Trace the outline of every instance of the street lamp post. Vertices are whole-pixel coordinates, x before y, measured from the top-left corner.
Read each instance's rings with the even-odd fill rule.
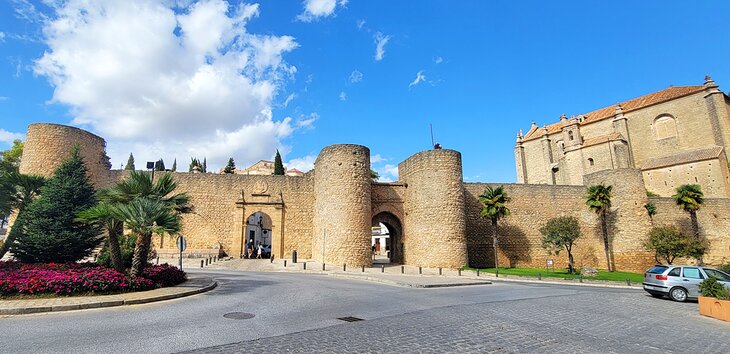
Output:
[[[146,162],[146,168],[150,170],[151,170],[151,181],[154,185],[154,175],[157,163],[158,162],[148,162],[150,161]],[[164,236],[161,233],[160,235],[160,249],[164,248],[163,247]]]

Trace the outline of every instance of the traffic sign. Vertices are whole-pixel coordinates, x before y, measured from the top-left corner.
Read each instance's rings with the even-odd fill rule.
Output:
[[[186,240],[183,235],[179,235],[181,236],[178,236],[176,241],[177,245],[177,249],[178,248],[180,252],[185,251],[187,245],[186,244]]]

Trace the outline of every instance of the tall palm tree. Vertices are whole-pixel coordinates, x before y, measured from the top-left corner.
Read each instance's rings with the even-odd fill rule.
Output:
[[[611,205],[611,198],[612,186],[606,186],[602,184],[589,186],[585,197],[587,206],[598,215],[600,220],[604,246],[604,250],[607,263],[607,269],[611,272],[615,270],[613,264],[610,253],[610,247],[607,220],[607,215]]]
[[[42,188],[46,181],[44,177],[32,175],[27,175],[13,172],[3,176],[3,186],[5,197],[11,209],[17,210],[19,215],[40,193]],[[0,259],[5,255],[15,240],[16,233],[10,232],[5,241],[0,248]]]
[[[111,202],[122,206],[130,205],[137,200],[146,200],[159,202],[170,210],[171,214],[179,220],[181,214],[189,213],[193,211],[188,195],[184,193],[173,193],[177,186],[171,174],[167,173],[153,181],[150,173],[143,171],[131,171],[128,178],[119,182],[114,186],[105,191],[105,197]],[[151,240],[140,240],[140,236],[151,237],[152,233],[163,235],[170,232],[155,232],[139,234],[134,250],[132,275],[139,275],[146,262],[150,246]],[[123,215],[128,218],[131,214],[122,214],[118,211],[127,208],[116,207],[115,217],[119,218]],[[132,225],[129,224],[130,220],[122,218],[126,227],[132,229]]]
[[[689,213],[693,230],[694,239],[698,244],[700,241],[700,237],[699,226],[697,218],[697,213],[704,201],[704,196],[700,185],[696,184],[686,184],[677,187],[676,194],[672,196],[678,206],[683,210]],[[697,255],[698,264],[702,265],[703,261],[701,255]]]
[[[78,214],[78,219],[84,222],[100,225],[107,231],[107,242],[113,267],[119,272],[124,273],[125,269],[119,242],[119,238],[123,232],[123,221],[115,217],[114,209],[115,204],[104,199],[104,190],[99,194],[100,202],[93,207]]]
[[[132,264],[131,275],[135,277],[140,276],[146,264],[151,242],[151,238],[153,234],[166,234],[175,233],[179,231],[181,227],[180,218],[178,214],[160,199],[150,198],[137,198],[126,204],[117,204],[112,208],[112,212],[115,218],[124,221],[125,226],[131,230],[137,237]]]
[[[496,188],[487,185],[483,194],[478,197],[483,206],[481,212],[481,216],[489,218],[492,225],[492,234],[494,257],[494,263],[497,277],[499,275],[498,264],[498,232],[497,228],[498,224],[498,220],[510,214],[510,211],[506,205],[511,199],[504,190],[503,185]]]

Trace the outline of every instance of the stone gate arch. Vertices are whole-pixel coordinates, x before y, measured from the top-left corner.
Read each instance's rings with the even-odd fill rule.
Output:
[[[371,226],[379,226],[381,222],[387,227],[390,235],[389,241],[390,261],[392,263],[403,263],[403,248],[404,244],[402,223],[395,215],[389,212],[381,212],[373,216]]]

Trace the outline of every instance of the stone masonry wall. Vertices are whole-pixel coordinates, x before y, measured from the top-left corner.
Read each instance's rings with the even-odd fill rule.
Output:
[[[20,172],[24,174],[33,174],[47,177],[51,176],[64,160],[68,158],[74,146],[78,145],[80,154],[85,162],[91,182],[96,188],[105,187],[110,167],[109,159],[105,154],[106,143],[102,138],[81,129],[62,125],[45,123],[36,123],[28,126],[24,150],[20,166]]]
[[[404,209],[405,213],[404,225],[407,235],[404,241],[404,263],[428,267],[458,268],[467,264],[466,239],[466,226],[464,208],[464,193],[462,175],[461,153],[451,150],[426,150],[413,155],[399,165],[399,175],[402,182],[406,184]]]
[[[366,146],[343,144],[325,147],[320,153],[315,163],[314,189],[315,193],[314,214],[314,230],[312,246],[312,258],[332,264],[340,265],[344,263],[354,266],[372,265],[371,250],[371,202],[370,151]]]

